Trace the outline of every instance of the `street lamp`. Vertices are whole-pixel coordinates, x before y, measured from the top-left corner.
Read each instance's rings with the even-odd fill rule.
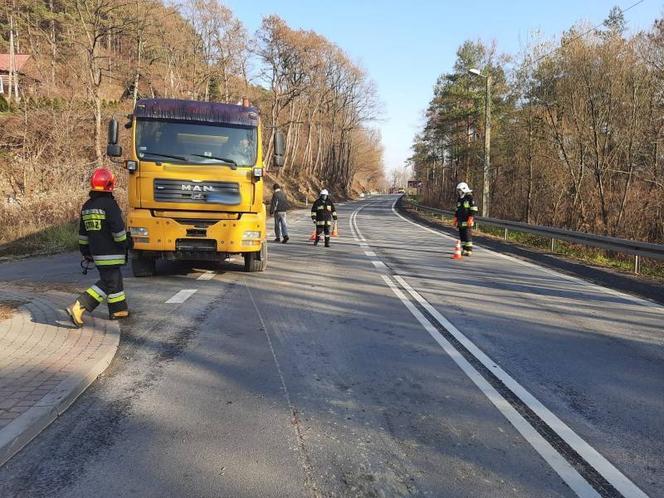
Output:
[[[483,180],[482,203],[482,209],[481,213],[483,217],[489,216],[490,170],[490,145],[491,123],[491,84],[492,80],[491,75],[487,72],[486,76],[479,70],[474,68],[468,70],[469,74],[484,78],[486,83],[485,92],[485,126],[484,149],[484,165]]]

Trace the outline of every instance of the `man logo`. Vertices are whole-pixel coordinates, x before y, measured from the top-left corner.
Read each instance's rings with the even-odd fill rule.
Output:
[[[198,192],[214,192],[214,188],[213,186],[205,185],[197,185],[185,184],[181,184],[181,190],[183,191]]]

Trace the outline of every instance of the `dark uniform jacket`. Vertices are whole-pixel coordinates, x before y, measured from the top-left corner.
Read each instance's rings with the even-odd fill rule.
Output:
[[[462,197],[458,198],[456,208],[456,212],[455,214],[459,228],[463,228],[468,227],[468,218],[477,214],[478,209],[475,205],[473,198],[471,194],[467,194]]]
[[[94,192],[90,192],[90,198],[84,203],[81,212],[79,231],[79,247],[83,256],[92,257],[97,267],[117,267],[126,263],[126,250],[129,244],[127,234],[120,209],[112,194],[108,192]]]
[[[337,220],[337,215],[335,207],[329,197],[324,200],[320,197],[312,204],[311,215],[312,220],[316,221],[316,225],[331,225],[332,220]]]
[[[278,190],[273,193],[270,205],[270,213],[271,215],[277,212],[284,212],[290,209],[290,205],[285,194],[282,190]]]

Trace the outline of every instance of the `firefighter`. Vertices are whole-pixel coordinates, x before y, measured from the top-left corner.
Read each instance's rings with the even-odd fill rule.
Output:
[[[312,204],[311,215],[312,220],[316,225],[315,245],[318,245],[321,233],[324,233],[325,247],[330,247],[330,228],[333,221],[337,222],[337,215],[335,207],[329,197],[329,193],[326,189],[321,190],[319,198]]]
[[[83,313],[92,311],[105,300],[108,306],[109,318],[113,320],[127,317],[129,313],[122,280],[121,268],[126,262],[126,254],[131,240],[126,232],[121,211],[112,193],[116,182],[114,174],[106,168],[99,168],[94,171],[90,181],[91,186],[90,197],[84,204],[81,211],[79,231],[79,248],[85,260],[94,263],[99,271],[100,279],[83,293],[73,304],[65,309],[76,327],[83,327]]]
[[[474,202],[472,195],[472,191],[464,181],[457,185],[456,190],[458,195],[454,223],[458,227],[462,248],[462,256],[471,256],[473,248],[472,237],[472,228],[474,225],[474,216],[478,210]]]

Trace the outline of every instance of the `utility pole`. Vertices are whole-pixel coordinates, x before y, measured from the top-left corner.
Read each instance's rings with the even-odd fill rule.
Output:
[[[485,79],[485,125],[484,148],[483,188],[482,191],[482,206],[481,215],[484,217],[489,216],[490,178],[490,151],[491,129],[491,89],[492,79],[491,74],[487,72],[486,76],[477,69],[470,69],[468,72],[473,75],[481,77]]]
[[[482,205],[482,216],[485,217],[489,216],[490,178],[490,156],[491,134],[491,85],[492,79],[490,74],[488,74],[485,80],[486,84],[485,95],[485,125],[484,156],[483,186]]]
[[[9,87],[8,94],[8,101],[11,102],[13,93],[14,67],[15,67],[14,50],[13,24],[13,16],[10,16],[10,29],[9,52],[9,63],[8,86]]]

